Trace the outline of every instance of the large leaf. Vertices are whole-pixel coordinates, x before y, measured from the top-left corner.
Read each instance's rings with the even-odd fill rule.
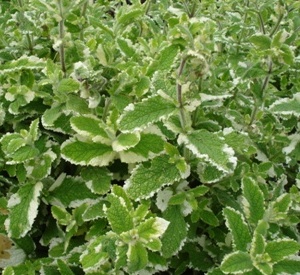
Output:
[[[10,213],[8,218],[6,219],[5,224],[8,232],[11,237],[17,238],[24,237],[29,230],[30,230],[38,211],[39,201],[39,197],[43,187],[43,184],[40,182],[34,184],[28,183],[20,187],[17,193],[13,194],[10,198],[8,202],[8,206],[10,209]]]
[[[180,206],[169,206],[165,212],[163,214],[163,218],[168,221],[170,222],[168,227],[161,240],[162,242],[162,253],[165,258],[168,258],[177,253],[182,247],[186,239],[187,235],[187,231],[188,227],[186,222],[183,217],[180,210]]]
[[[277,114],[288,115],[292,115],[292,114],[299,117],[300,115],[300,93],[296,93],[293,98],[286,98],[280,99],[274,102],[270,107],[270,111],[271,111]]]
[[[217,134],[210,132],[204,129],[199,130],[186,134],[180,134],[178,140],[179,144],[185,144],[187,148],[191,150],[196,156],[205,160],[210,163],[214,166],[220,171],[227,173],[231,173],[235,167],[237,162],[233,149],[226,144]]]
[[[162,155],[157,157],[152,160],[149,167],[143,164],[139,164],[133,171],[130,178],[126,182],[124,188],[127,192],[130,197],[135,200],[139,200],[143,198],[148,198],[152,196],[163,186],[172,184],[176,181],[180,180],[181,176],[179,171],[173,163],[169,163],[169,155]]]
[[[148,254],[146,248],[139,242],[137,242],[130,245],[127,253],[128,261],[128,266],[129,270],[131,273],[136,272],[146,267],[146,266],[148,262]]]
[[[289,256],[295,255],[295,254],[299,252],[300,248],[300,244],[294,240],[290,239],[279,239],[279,240],[268,242],[266,246],[265,250],[268,254],[272,260],[272,262],[277,262]]]
[[[251,236],[247,225],[242,214],[238,211],[230,207],[226,207],[223,211],[226,221],[226,225],[229,229],[232,235],[233,244],[236,250],[247,251],[248,246],[251,242]]]
[[[111,146],[105,144],[99,143],[83,142],[72,138],[63,143],[61,146],[61,153],[63,158],[74,164],[82,165],[101,166],[105,166],[109,164],[114,158],[115,154],[112,150]]]
[[[119,120],[119,129],[124,132],[128,132],[141,130],[145,128],[150,124],[158,121],[169,116],[176,110],[176,106],[170,102],[167,101],[163,98],[157,95],[146,99],[141,102],[135,104],[131,104],[126,107],[124,111]]]

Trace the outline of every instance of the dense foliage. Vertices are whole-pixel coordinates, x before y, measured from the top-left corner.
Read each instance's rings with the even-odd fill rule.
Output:
[[[300,210],[300,38],[300,2],[293,0],[223,0],[180,1],[174,0],[147,1],[71,0],[0,0],[0,193],[0,265],[3,274],[147,274],[162,273],[181,274],[185,272],[214,275],[229,274],[300,274],[300,236],[299,232]]]

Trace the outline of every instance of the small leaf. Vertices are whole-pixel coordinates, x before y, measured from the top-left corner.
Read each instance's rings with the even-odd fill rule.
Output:
[[[84,142],[71,138],[63,143],[61,146],[61,153],[63,158],[71,162],[71,163],[86,166],[84,165],[99,166],[107,166],[113,159],[115,155],[110,146],[100,143],[96,143]]]
[[[251,242],[251,236],[247,225],[242,214],[238,211],[230,207],[226,207],[223,211],[226,221],[226,225],[229,229],[232,235],[233,242],[235,249],[243,251],[247,251],[248,247]]]
[[[199,217],[200,215],[201,220],[208,224],[212,226],[217,226],[219,225],[219,221],[215,214],[209,209],[210,210],[204,209],[199,212]]]
[[[71,93],[76,92],[79,88],[80,86],[79,82],[75,80],[70,78],[71,79],[62,79],[59,83],[57,88],[57,92],[62,93]]]
[[[281,240],[272,241],[267,243],[265,251],[268,253],[272,260],[272,262],[277,262],[282,260],[287,257],[295,254],[299,252],[300,248],[300,244],[293,240],[289,239],[279,239]]]
[[[162,253],[165,258],[169,258],[177,253],[182,247],[186,239],[187,235],[187,224],[184,219],[182,215],[180,210],[180,206],[169,206],[165,212],[163,214],[163,218],[168,221],[170,222],[170,223],[166,231],[162,237],[161,242],[162,240]]]
[[[166,118],[172,114],[176,110],[176,106],[157,95],[158,96],[151,97],[146,99],[141,102],[135,104],[135,105],[131,104],[126,107],[118,122],[119,124],[119,128],[122,132],[126,132],[139,131],[146,128],[150,124],[159,121],[164,118]]]
[[[154,193],[164,186],[172,184],[176,181],[180,180],[181,178],[180,174],[177,168],[171,163],[169,163],[169,157],[166,155],[162,155],[152,159],[150,167],[146,167],[142,164],[138,165],[133,171],[130,178],[125,182],[124,188],[128,194],[132,199],[137,200],[144,198],[148,198],[154,195]]]
[[[243,206],[244,212],[247,218],[251,223],[255,224],[259,223],[257,222],[262,219],[265,212],[264,203],[264,196],[258,185],[254,180],[254,179],[248,177],[244,177],[242,181],[243,201]]]
[[[236,251],[236,252],[226,255],[223,260],[221,264],[221,269],[224,273],[229,274],[233,274],[244,273],[253,269],[253,266],[252,261],[250,255],[244,252],[240,251]]]
[[[123,151],[135,146],[136,145],[137,145],[140,140],[140,135],[137,133],[122,133],[117,136],[117,138],[113,141],[112,146],[113,150],[117,152]]]
[[[265,50],[270,49],[272,41],[270,37],[266,35],[261,34],[257,34],[250,37],[250,42],[251,42],[260,50]]]
[[[134,226],[132,217],[125,204],[123,199],[114,195],[110,195],[107,200],[111,203],[110,207],[107,210],[107,217],[110,224],[114,232],[118,234],[131,230]]]
[[[86,186],[94,193],[99,194],[104,194],[108,192],[110,188],[112,178],[112,174],[105,168],[95,167],[84,167],[81,171],[81,176],[85,182]]]
[[[74,274],[70,268],[66,263],[66,262],[60,259],[57,260],[58,270],[59,270],[61,274],[68,275],[74,275]]]
[[[127,253],[128,261],[128,268],[130,272],[131,273],[136,272],[146,267],[146,266],[148,262],[148,254],[146,248],[139,242],[137,242],[134,244],[129,245],[129,248]]]
[[[30,229],[38,212],[39,201],[38,199],[43,188],[43,185],[40,181],[35,184],[28,183],[20,187],[17,193],[13,194],[10,198],[8,202],[8,206],[10,210],[9,217],[5,220],[5,225],[10,236],[17,238],[24,237]]]

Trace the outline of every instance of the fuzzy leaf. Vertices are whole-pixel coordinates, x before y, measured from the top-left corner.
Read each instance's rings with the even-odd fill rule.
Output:
[[[271,111],[277,114],[288,115],[292,115],[292,114],[299,117],[300,115],[300,93],[296,93],[293,98],[286,98],[280,99],[274,102],[270,107],[270,111]]]
[[[89,138],[95,142],[100,142],[108,145],[112,142],[111,141],[106,131],[105,130],[105,126],[102,120],[92,116],[86,116],[80,116],[72,117],[70,121],[72,129],[76,131],[77,133],[83,137],[85,137]]]
[[[252,42],[257,48],[261,50],[265,50],[270,49],[272,41],[270,37],[266,35],[260,34],[256,34],[258,35],[254,35],[250,38],[250,42]]]
[[[84,142],[71,138],[63,143],[61,146],[61,153],[63,158],[74,164],[83,165],[83,166],[87,165],[96,166],[105,166],[109,164],[113,159],[115,155],[110,146],[100,143],[96,143]]]
[[[93,167],[84,167],[81,171],[81,176],[85,182],[85,183],[90,190],[94,193],[99,194],[104,194],[108,192],[109,191],[112,178],[112,174],[105,168]]]
[[[119,129],[123,132],[130,132],[139,130],[139,131],[145,128],[150,124],[158,121],[169,116],[176,110],[176,106],[157,95],[158,96],[151,97],[146,99],[141,102],[135,104],[135,105],[131,104],[126,107],[118,122],[119,124]]]
[[[136,242],[136,243],[129,246],[129,249],[127,253],[128,261],[128,266],[130,273],[136,272],[146,267],[146,266],[148,262],[148,254],[146,248],[140,242]]]
[[[235,252],[225,256],[221,264],[221,269],[224,273],[229,274],[233,274],[244,273],[253,269],[253,266],[252,261],[250,255],[244,252],[240,251]]]
[[[277,262],[282,260],[287,257],[295,254],[299,252],[300,248],[300,244],[293,240],[289,239],[279,239],[281,240],[272,241],[267,243],[265,251],[268,253],[272,260],[272,262]]]
[[[137,166],[132,173],[130,178],[125,182],[124,188],[128,194],[132,199],[137,200],[144,198],[148,198],[152,196],[162,187],[166,185],[169,185],[181,179],[180,173],[176,167],[171,163],[169,163],[169,159],[168,155],[162,155],[155,158],[151,161],[151,165],[152,166],[148,167],[143,164]]]
[[[10,198],[8,202],[8,206],[10,210],[9,217],[5,220],[5,225],[10,236],[17,238],[24,237],[29,230],[30,230],[36,216],[39,204],[39,197],[43,187],[43,185],[40,181],[34,184],[28,183],[20,187],[17,193],[13,194]]]
[[[57,89],[58,92],[61,93],[70,93],[75,92],[79,89],[80,85],[78,81],[74,81],[76,80],[69,78],[71,79],[62,79],[59,83]]]
[[[61,174],[54,184],[50,188],[50,194],[48,200],[54,204],[60,203],[58,204],[65,207],[75,207],[83,203],[92,201],[98,197],[90,191],[83,181],[79,178],[69,177],[68,175],[66,178],[65,174]]]
[[[230,207],[226,207],[223,211],[226,221],[226,225],[229,229],[232,235],[233,243],[235,249],[243,251],[247,251],[248,245],[250,244],[251,240],[251,236],[247,225],[242,214],[238,211]]]
[[[168,221],[170,222],[170,223],[161,240],[162,242],[162,253],[165,258],[168,258],[172,256],[178,252],[182,247],[186,239],[187,235],[187,231],[188,227],[181,213],[180,208],[179,206],[169,206],[165,212],[163,214],[163,218]]]
[[[129,211],[126,206],[122,197],[119,197],[115,195],[109,195],[108,200],[111,204],[109,208],[107,210],[107,217],[110,224],[114,232],[118,234],[131,230],[134,227],[133,220]]]
[[[237,160],[235,156],[232,148],[230,147],[221,139],[214,133],[212,133],[204,129],[200,129],[192,132],[186,135],[180,133],[178,140],[179,144],[185,144],[187,148],[191,150],[198,158],[202,158],[213,165],[219,170],[225,173],[229,173],[232,172],[236,165]]]
[[[258,221],[262,219],[265,211],[264,204],[264,196],[257,183],[251,178],[246,177],[242,179],[243,200],[244,198],[243,204],[244,212],[246,216],[250,223],[257,224]]]
[[[20,71],[24,69],[34,70],[37,69],[41,69],[45,68],[45,62],[41,59],[38,58],[34,56],[29,56],[23,55],[23,56],[16,60],[10,61],[12,62],[7,62],[1,65],[0,66],[0,75],[11,72]]]

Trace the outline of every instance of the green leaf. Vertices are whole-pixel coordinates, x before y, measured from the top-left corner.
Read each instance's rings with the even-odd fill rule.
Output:
[[[103,208],[105,208],[107,203],[103,200],[102,200],[89,204],[89,206],[85,211],[82,216],[82,219],[85,221],[90,221],[98,219],[98,218],[105,217],[105,214]]]
[[[70,268],[66,263],[66,262],[60,259],[57,260],[58,270],[62,273],[60,274],[69,275],[74,275],[74,274]]]
[[[126,132],[139,131],[146,128],[150,124],[159,121],[164,118],[166,118],[176,111],[176,106],[158,95],[146,99],[141,102],[135,104],[131,104],[126,107],[118,122],[119,128],[122,132]]]
[[[142,9],[133,8],[131,9],[125,9],[120,11],[122,12],[117,13],[116,19],[119,24],[123,24],[125,25],[133,22],[142,15],[144,14],[144,10]]]
[[[120,158],[122,162],[129,163],[133,163],[145,161],[153,158],[157,156],[163,152],[165,143],[164,139],[160,136],[156,134],[146,133],[141,133],[140,136],[140,140],[135,146],[124,151],[119,152]]]
[[[136,272],[146,267],[146,266],[148,262],[148,254],[146,249],[141,242],[137,242],[134,244],[129,245],[129,248],[127,253],[128,261],[128,268],[130,273]]]
[[[119,197],[113,194],[111,194],[108,198],[108,200],[111,204],[106,213],[107,213],[107,218],[112,228],[112,230],[118,234],[131,230],[134,226],[133,219],[130,212],[129,211],[126,206],[122,197]]]
[[[118,152],[126,150],[138,144],[140,140],[140,135],[137,133],[122,133],[117,136],[117,138],[113,141],[112,146],[113,150],[116,152]]]
[[[99,197],[92,193],[83,181],[78,177],[73,177],[64,175],[66,174],[61,174],[50,188],[49,191],[49,195],[48,200],[54,204],[54,205],[58,203],[65,207],[75,207],[85,202],[89,202],[94,200]]]
[[[51,208],[51,212],[54,218],[57,220],[59,224],[64,225],[68,225],[72,220],[72,215],[66,211],[67,210],[63,207],[61,207],[53,205]]]
[[[115,154],[112,150],[111,146],[106,145],[101,143],[96,143],[84,142],[71,138],[63,143],[61,146],[61,154],[63,158],[74,164],[82,165],[84,166],[88,165],[95,166],[106,166],[115,158]]]
[[[132,44],[130,40],[128,39],[124,39],[119,37],[118,39],[117,37],[117,43],[119,47],[119,48],[127,57],[131,57],[136,54],[136,50],[132,47]]]
[[[202,221],[203,221],[208,224],[212,226],[217,226],[219,225],[219,221],[215,214],[209,209],[210,210],[206,209],[202,209],[204,210],[199,211],[199,215]]]
[[[250,255],[244,252],[240,251],[236,251],[236,252],[226,255],[223,260],[221,264],[221,269],[224,273],[229,274],[233,274],[244,273],[253,269],[253,266],[252,261]]]
[[[161,237],[166,230],[169,224],[169,222],[161,218],[157,217],[153,218],[150,218],[140,224],[137,229],[138,231],[139,238],[143,240],[147,246],[147,242],[152,241]]]
[[[258,255],[262,255],[265,251],[266,241],[263,235],[256,231],[255,230],[251,245],[250,255],[254,258]]]
[[[298,273],[300,269],[300,259],[298,256],[297,259],[285,259],[277,263],[273,266],[274,274],[298,274]]]
[[[291,115],[300,116],[300,93],[296,93],[293,98],[284,98],[276,100],[269,108],[270,110],[271,111],[277,114],[287,115]]]
[[[162,255],[166,258],[168,258],[176,254],[182,247],[186,239],[187,235],[187,224],[182,215],[180,210],[180,206],[169,206],[165,212],[163,214],[163,218],[168,221],[170,222],[170,223],[161,240],[162,242],[162,251],[161,249]]]
[[[70,121],[72,129],[77,132],[77,133],[83,137],[86,137],[90,139],[95,142],[100,142],[104,144],[109,145],[111,144],[111,140],[105,128],[108,128],[105,125],[102,120],[101,120],[96,117],[89,115],[85,115],[83,116],[78,116],[72,117]]]
[[[242,181],[243,201],[244,199],[243,206],[244,212],[249,222],[256,225],[263,217],[265,212],[264,201],[264,196],[258,185],[253,178],[245,177]]]
[[[133,171],[130,178],[125,182],[124,188],[130,197],[135,200],[139,200],[143,198],[148,198],[154,195],[154,193],[164,186],[172,184],[176,181],[180,180],[181,178],[180,174],[177,168],[171,163],[169,163],[169,159],[168,155],[162,155],[155,158],[151,161],[150,167],[148,167],[143,164],[139,164]]]
[[[43,188],[43,185],[40,181],[34,184],[28,183],[20,187],[17,193],[13,194],[10,198],[8,202],[8,206],[10,210],[9,217],[5,220],[5,225],[10,236],[17,238],[24,237],[31,228],[36,217],[38,212],[39,201],[39,197],[41,192]]]
[[[84,167],[81,171],[81,176],[85,182],[85,183],[90,190],[94,193],[99,194],[106,194],[109,190],[111,185],[112,175],[106,168],[94,167]]]
[[[248,247],[251,242],[251,236],[247,225],[242,214],[238,211],[230,207],[226,207],[223,211],[225,219],[226,219],[226,225],[229,229],[232,235],[233,244],[235,249],[243,251],[247,251]]]
[[[78,90],[80,86],[79,82],[75,80],[70,78],[71,79],[62,79],[59,83],[57,88],[57,92],[62,93],[72,93],[78,91]]]
[[[250,42],[254,44],[259,50],[265,50],[270,49],[272,41],[270,37],[266,35],[261,34],[258,34],[251,36],[249,40],[251,41]]]
[[[291,46],[289,46],[285,44],[283,44],[280,49],[281,51],[281,55],[280,57],[282,58],[283,62],[287,64],[288,65],[292,66],[294,63],[294,58],[295,60],[294,53],[290,47]]]
[[[272,241],[267,243],[265,251],[271,257],[272,261],[273,262],[277,262],[282,260],[287,257],[295,254],[299,252],[300,248],[300,244],[293,240],[289,239],[279,239],[281,240]]]
[[[226,144],[217,134],[210,132],[204,129],[200,129],[192,132],[186,135],[180,133],[178,140],[179,144],[185,144],[187,148],[191,150],[198,158],[201,158],[212,164],[214,166],[219,170],[225,173],[231,173],[235,167],[237,162],[233,149]]]

